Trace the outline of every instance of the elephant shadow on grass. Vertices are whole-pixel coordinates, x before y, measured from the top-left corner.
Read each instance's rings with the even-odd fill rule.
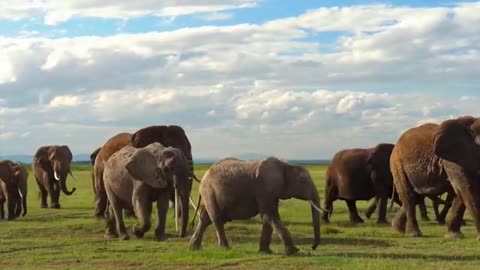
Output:
[[[321,255],[328,256],[340,256],[343,258],[347,257],[348,258],[371,259],[382,259],[405,260],[412,260],[439,261],[453,262],[454,261],[476,261],[480,260],[480,255],[469,255],[465,256],[451,255],[438,255],[432,254],[428,255],[416,254],[411,253],[411,254],[385,253],[380,253],[358,252],[348,252],[332,253],[328,252]]]

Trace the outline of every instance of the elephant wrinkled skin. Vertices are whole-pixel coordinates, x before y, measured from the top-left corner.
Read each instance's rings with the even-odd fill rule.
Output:
[[[22,205],[22,194],[19,189],[19,185],[18,181],[22,173],[22,169],[19,165],[12,162],[13,161],[5,160],[0,162],[0,219],[5,219],[5,212],[4,205],[7,201],[8,216],[8,220],[14,220],[17,216],[17,208]]]
[[[314,249],[320,244],[320,230],[319,195],[314,183],[308,171],[303,167],[289,164],[274,158],[260,160],[244,161],[232,158],[228,158],[218,162],[211,166],[202,179],[199,191],[205,207],[200,212],[199,222],[189,244],[192,250],[200,249],[203,236],[207,227],[212,223],[216,227],[219,244],[228,250],[229,246],[224,229],[224,224],[229,221],[237,219],[247,219],[255,216],[260,213],[263,224],[259,252],[271,253],[270,247],[271,237],[274,227],[283,243],[285,251],[288,255],[298,252],[289,232],[280,219],[278,208],[279,200],[293,198],[308,200],[311,204],[312,223],[314,228],[314,243],[312,247]]]

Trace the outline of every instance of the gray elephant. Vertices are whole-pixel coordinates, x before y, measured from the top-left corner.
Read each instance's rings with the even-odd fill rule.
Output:
[[[47,199],[48,195],[50,195],[51,203],[50,208],[60,208],[59,198],[60,196],[60,189],[65,195],[70,196],[75,192],[76,188],[69,191],[66,184],[68,173],[73,177],[71,170],[71,164],[73,156],[68,146],[64,145],[51,145],[47,146],[43,146],[39,148],[34,156],[32,166],[34,175],[40,190],[41,196],[41,208],[48,208]]]
[[[202,239],[206,229],[212,222],[216,227],[219,244],[228,250],[229,246],[224,229],[224,224],[229,221],[239,219],[247,219],[255,216],[260,213],[263,224],[259,252],[271,253],[270,246],[272,232],[274,227],[283,243],[285,252],[288,256],[298,251],[293,242],[289,232],[280,219],[278,208],[279,200],[293,198],[310,201],[314,236],[314,242],[312,248],[314,249],[320,244],[320,220],[319,195],[314,183],[308,171],[303,167],[286,163],[272,157],[261,160],[244,161],[232,158],[221,160],[210,167],[201,181],[199,190],[204,207],[201,211],[198,224],[190,242],[190,249],[196,250],[201,248]]]
[[[180,199],[177,205],[183,207],[189,207],[188,187],[190,174],[187,160],[180,149],[163,146],[159,143],[152,143],[143,148],[138,149],[131,146],[126,146],[112,155],[105,164],[103,177],[105,189],[109,204],[109,217],[107,223],[106,238],[118,237],[124,240],[129,239],[123,219],[122,209],[133,209],[140,222],[140,226],[134,226],[133,231],[138,238],[143,237],[144,233],[148,231],[151,226],[150,220],[152,209],[152,203],[156,202],[158,213],[157,226],[155,233],[157,240],[165,239],[165,225],[169,202],[169,192],[174,189]],[[181,238],[185,236],[189,216],[185,214],[182,218]]]
[[[453,206],[451,210],[451,217],[447,224],[449,236],[460,239],[463,235],[460,230],[464,213],[468,209],[474,221],[477,232],[477,238],[480,237],[480,215],[479,204],[480,194],[478,174],[480,167],[480,119],[469,116],[444,121],[440,124],[426,124],[408,130],[400,137],[392,153],[390,161],[395,187],[402,202],[402,207],[395,217],[392,223],[394,229],[402,233],[415,237],[421,236],[415,213],[415,207],[421,194],[437,196],[453,189],[456,195],[453,201]]]

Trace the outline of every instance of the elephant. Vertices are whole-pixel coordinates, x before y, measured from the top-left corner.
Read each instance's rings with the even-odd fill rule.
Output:
[[[194,173],[194,167],[192,155],[192,148],[189,140],[183,128],[175,125],[158,125],[154,126],[149,126],[136,131],[132,136],[131,143],[134,147],[139,148],[144,147],[154,142],[158,142],[165,146],[169,146],[177,148],[183,151],[184,154],[187,159],[190,173],[189,176],[189,180],[187,188],[189,197],[192,189],[192,182],[194,179],[198,181]],[[189,208],[179,207],[181,208],[175,208],[180,211],[178,214],[183,220],[183,215],[186,214],[188,219],[188,212]],[[174,190],[170,190],[170,199],[174,205],[176,200]],[[186,210],[185,214],[183,210]]]
[[[464,212],[468,209],[474,221],[477,232],[477,239],[480,239],[480,219],[478,202],[480,194],[477,172],[480,168],[480,119],[468,115],[454,119],[447,120],[439,124],[428,123],[408,130],[402,134],[393,150],[390,161],[395,186],[403,206],[397,213],[392,222],[392,227],[397,231],[413,237],[418,237],[422,235],[415,215],[415,208],[419,195],[439,195],[452,190],[456,194],[451,211],[451,216],[447,223],[448,235],[453,238],[463,238],[461,229]]]
[[[133,208],[140,221],[140,226],[133,227],[133,232],[139,239],[149,230],[153,202],[157,202],[158,218],[155,233],[157,240],[163,240],[165,236],[166,215],[168,210],[170,188],[175,190],[180,200],[179,205],[188,208],[189,198],[187,191],[189,172],[188,163],[181,150],[173,147],[166,147],[156,142],[139,149],[128,145],[112,155],[106,163],[104,173],[104,183],[109,203],[109,218],[107,222],[106,238],[118,237],[123,240],[129,239],[123,219],[122,210]],[[185,236],[188,222],[188,215],[183,216],[180,238]]]
[[[272,232],[274,227],[284,245],[284,252],[288,255],[298,252],[288,230],[283,224],[280,218],[278,209],[279,201],[294,198],[308,201],[311,205],[311,211],[314,235],[313,250],[320,244],[320,209],[318,191],[308,171],[303,167],[286,163],[274,157],[264,159],[246,161],[233,158],[227,158],[216,163],[208,169],[201,181],[199,189],[200,195],[198,205],[203,201],[204,206],[201,210],[198,224],[190,242],[190,250],[197,250],[201,248],[202,239],[206,229],[211,223],[215,224],[219,244],[226,249],[230,249],[224,229],[224,224],[229,221],[240,219],[249,219],[260,213],[263,225],[260,240],[259,253],[271,253],[270,246]]]
[[[342,150],[335,154],[327,170],[326,176],[325,195],[325,208],[329,211],[322,215],[323,222],[329,223],[329,216],[333,211],[333,202],[338,199],[345,200],[349,210],[349,215],[351,223],[362,223],[363,219],[359,215],[356,206],[356,200],[369,200],[375,197],[375,201],[366,213],[368,218],[379,204],[378,218],[377,223],[387,223],[386,216],[386,212],[388,200],[391,196],[393,181],[390,171],[389,162],[390,156],[394,146],[393,144],[382,143],[373,148],[364,149],[360,148]]]
[[[60,207],[59,199],[60,195],[60,189],[65,195],[70,196],[77,190],[74,188],[70,191],[68,190],[66,182],[68,174],[75,178],[71,171],[71,164],[73,156],[71,151],[67,145],[50,145],[48,146],[43,146],[38,149],[34,156],[32,166],[34,175],[41,193],[41,208],[48,208],[47,200],[48,194],[50,197],[51,203],[50,207],[59,209]]]
[[[105,144],[99,150],[94,161],[93,183],[93,188],[95,195],[95,205],[96,203],[95,216],[99,218],[104,217],[106,212],[107,206],[107,195],[105,191],[103,177],[105,164],[110,157],[116,152],[128,145],[131,144],[131,140],[132,134],[128,133],[120,133],[107,140]],[[131,212],[134,211],[130,208]]]
[[[0,161],[0,219],[5,219],[5,214],[4,205],[7,201],[8,215],[8,220],[14,220],[17,216],[16,212],[16,208],[19,204],[21,205],[22,201],[21,196],[22,196],[17,183],[18,177],[21,173],[21,167],[9,160]]]
[[[97,148],[92,152],[90,156],[90,160],[93,167],[95,164],[95,162],[96,158],[102,147],[99,147]]]
[[[16,181],[21,201],[18,201],[15,212],[16,217],[25,216],[27,213],[27,205],[28,183],[28,178],[29,174],[28,171],[24,165],[19,163],[17,163],[13,164],[19,167],[19,171],[20,172],[15,175],[16,179]]]

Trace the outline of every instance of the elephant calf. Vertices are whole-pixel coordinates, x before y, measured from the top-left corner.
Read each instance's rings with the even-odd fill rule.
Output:
[[[294,245],[290,234],[286,227],[281,222],[278,210],[279,201],[291,198],[296,198],[309,201],[311,205],[312,220],[314,229],[314,243],[312,247],[314,250],[320,243],[320,232],[319,197],[318,192],[308,171],[302,167],[288,164],[275,158],[270,158],[262,160],[245,161],[229,158],[218,162],[211,166],[204,176],[200,184],[200,194],[205,206],[201,211],[198,225],[191,239],[190,246],[192,250],[200,249],[204,232],[211,223],[215,225],[219,242],[222,247],[229,248],[224,229],[224,224],[229,221],[237,219],[247,219],[255,216],[260,213],[263,223],[259,252],[271,253],[270,244],[273,227],[275,229],[283,243],[286,254],[290,255],[299,251]]]
[[[185,236],[188,220],[189,197],[187,192],[189,171],[187,162],[181,150],[171,147],[165,147],[158,143],[153,143],[143,148],[137,149],[131,146],[126,146],[111,156],[105,164],[103,177],[106,194],[110,205],[106,236],[108,238],[118,237],[124,240],[129,238],[125,228],[122,211],[124,209],[133,209],[140,222],[140,227],[135,226],[133,232],[139,238],[143,237],[144,233],[150,229],[150,218],[152,210],[152,203],[157,201],[158,216],[157,227],[155,233],[157,240],[162,240],[165,235],[165,224],[169,201],[169,191],[174,188],[180,199],[178,204],[187,215],[182,216],[182,227],[180,233],[181,237]]]

